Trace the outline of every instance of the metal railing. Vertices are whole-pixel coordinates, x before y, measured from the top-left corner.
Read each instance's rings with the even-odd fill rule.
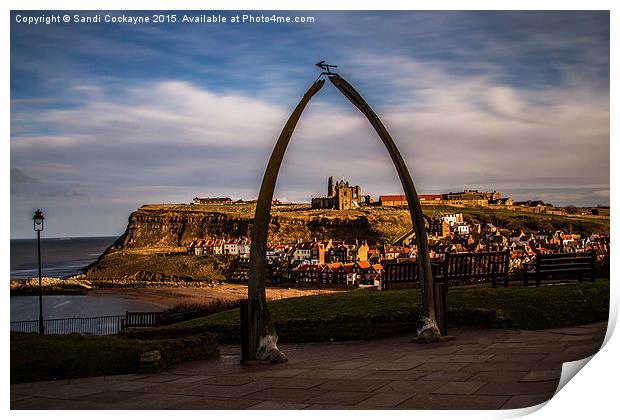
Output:
[[[123,315],[117,315],[93,317],[81,317],[57,319],[48,319],[44,320],[44,333],[47,335],[64,335],[71,334],[96,335],[100,336],[117,334],[123,329],[129,327],[154,327],[160,325],[164,317],[162,312],[127,312]],[[24,332],[26,333],[39,331],[39,320],[33,320],[31,321],[11,321],[11,332]]]

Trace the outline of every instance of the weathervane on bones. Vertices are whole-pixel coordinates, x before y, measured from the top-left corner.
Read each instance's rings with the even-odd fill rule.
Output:
[[[317,80],[323,75],[338,75],[338,74],[331,71],[330,72],[330,67],[335,68],[339,67],[336,65],[332,65],[325,62],[325,60],[323,60],[317,63],[316,62],[316,66],[320,67],[321,69],[326,70],[321,73],[317,79]]]

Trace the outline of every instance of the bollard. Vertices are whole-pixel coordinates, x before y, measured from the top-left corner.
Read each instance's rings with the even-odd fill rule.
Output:
[[[438,327],[439,327],[441,335],[443,336],[447,335],[447,324],[446,307],[447,287],[446,283],[442,282],[435,282],[434,285],[434,294],[433,292],[435,315]]]
[[[240,324],[241,346],[241,358],[240,363],[243,364],[247,361],[250,360],[249,355],[249,335],[248,302],[247,298],[240,300]]]

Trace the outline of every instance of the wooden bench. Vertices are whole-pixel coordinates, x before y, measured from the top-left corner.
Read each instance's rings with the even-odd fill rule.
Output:
[[[168,319],[166,312],[126,312],[125,317],[121,319],[121,330],[128,328],[153,327],[161,325]]]
[[[399,262],[394,261],[383,262],[384,269],[381,280],[381,290],[388,290],[408,288],[415,288],[419,286],[417,262],[413,261]]]
[[[436,277],[439,281],[443,281],[446,285],[453,284],[470,284],[475,280],[491,279],[492,287],[496,287],[497,279],[502,279],[506,288],[509,284],[509,279],[508,275],[509,269],[510,255],[509,250],[496,252],[462,253],[446,253],[443,261],[436,263]]]
[[[580,282],[583,280],[583,276],[589,276],[590,281],[595,281],[595,271],[596,255],[595,251],[578,253],[536,254],[535,262],[525,263],[524,278],[524,285],[529,286],[529,275],[535,276],[536,282],[536,286],[540,286],[541,278],[556,275],[577,275]]]

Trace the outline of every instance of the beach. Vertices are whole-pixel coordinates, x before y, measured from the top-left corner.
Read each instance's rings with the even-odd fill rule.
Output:
[[[138,312],[165,311],[180,305],[207,305],[211,303],[234,302],[247,297],[247,285],[220,284],[200,287],[129,287],[99,288],[90,286],[88,281],[81,281],[80,284],[87,287],[65,289],[53,287],[58,282],[66,282],[66,280],[45,279],[43,302],[44,318],[51,319],[81,317],[96,317],[114,315],[121,315],[127,312]],[[33,287],[26,290],[12,291],[11,300],[11,321],[34,321],[38,316],[38,288]],[[338,290],[272,288],[266,288],[267,300],[275,300],[301,296],[338,292]]]
[[[234,301],[247,298],[247,285],[221,284],[208,287],[195,288],[191,287],[175,288],[171,287],[155,288],[113,288],[91,289],[86,293],[90,296],[116,296],[156,304],[165,308],[169,308],[179,304],[199,304],[217,300]],[[340,290],[318,289],[298,289],[266,287],[267,300],[275,300],[294,297],[338,292]]]

